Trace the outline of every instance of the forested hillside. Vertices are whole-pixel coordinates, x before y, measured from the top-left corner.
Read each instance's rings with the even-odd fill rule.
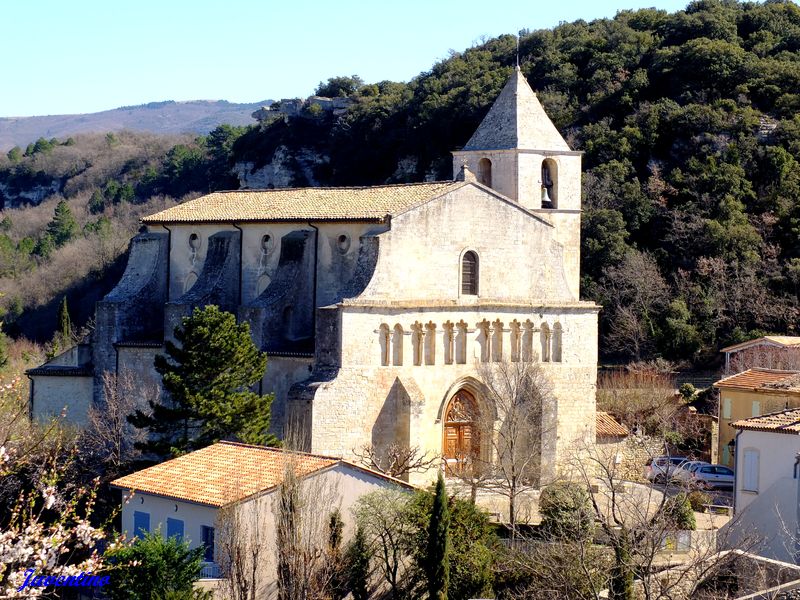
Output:
[[[584,151],[583,296],[603,304],[601,350],[608,359],[653,358],[711,360],[720,346],[763,332],[800,333],[800,115],[800,8],[792,2],[744,3],[711,0],[691,3],[686,10],[672,14],[654,9],[622,12],[613,19],[562,24],[551,30],[522,32],[519,58],[522,70],[572,148]],[[450,151],[466,143],[508,77],[516,58],[516,38],[509,34],[453,55],[408,83],[384,82],[365,84],[356,78],[331,78],[319,91],[353,96],[355,103],[343,114],[308,111],[301,116],[265,122],[248,128],[219,128],[203,138],[151,151],[73,189],[69,185],[81,170],[50,172],[45,159],[65,150],[69,141],[39,141],[52,148],[21,150],[0,164],[0,185],[7,203],[13,203],[35,178],[52,184],[51,190],[88,215],[114,217],[126,204],[134,207],[159,194],[173,197],[236,185],[228,172],[235,162],[269,163],[279,147],[292,158],[310,151],[321,158],[312,175],[323,186],[450,178]],[[295,185],[308,183],[299,165],[294,174]],[[22,235],[12,230],[7,236],[18,248]],[[50,259],[36,255],[33,260],[40,270]]]
[[[41,139],[29,145],[25,151],[16,148],[0,158],[0,204],[3,208],[0,218],[0,305],[3,309],[5,330],[15,335],[24,335],[41,342],[50,339],[57,322],[57,309],[62,297],[67,296],[74,321],[83,325],[93,314],[94,302],[107,293],[119,277],[124,263],[120,258],[138,228],[140,217],[160,210],[177,198],[186,198],[211,189],[236,187],[237,179],[230,174],[227,166],[231,142],[245,130],[225,125],[217,127],[208,137],[168,136],[129,132],[79,136],[65,140]]]
[[[563,24],[553,29],[523,33],[520,43],[520,65],[549,114],[574,149],[584,150],[583,296],[603,303],[601,351],[608,357],[632,358],[709,359],[720,346],[763,332],[798,333],[800,278],[800,10],[793,2],[743,3],[710,0],[691,3],[686,10],[672,14],[657,10],[623,11],[615,19]],[[321,184],[359,184],[451,177],[449,151],[465,143],[508,78],[515,60],[516,39],[506,35],[454,55],[407,84],[384,82],[359,88],[359,101],[343,119],[324,121],[293,120],[251,130],[234,145],[235,157],[263,164],[280,143],[297,150],[309,146],[331,159],[314,173]]]

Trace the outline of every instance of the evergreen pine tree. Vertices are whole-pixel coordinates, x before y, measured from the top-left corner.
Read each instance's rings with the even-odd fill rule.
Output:
[[[191,316],[183,317],[182,325],[175,328],[176,343],[166,341],[166,355],[156,355],[155,368],[163,376],[163,387],[168,396],[158,402],[150,401],[152,413],[148,415],[139,410],[128,418],[135,427],[149,429],[149,440],[140,446],[145,451],[163,457],[191,451],[227,438],[234,438],[247,443],[277,445],[277,440],[269,431],[272,395],[262,396],[248,389],[262,379],[266,366],[266,356],[252,342],[247,323],[236,324],[235,316],[211,305],[196,309]]]
[[[74,238],[78,231],[78,225],[66,201],[62,200],[56,206],[53,219],[48,223],[46,232],[52,239],[56,247],[61,247],[73,238]]]
[[[67,345],[72,338],[73,331],[72,329],[72,325],[67,304],[67,297],[63,296],[59,311],[59,326],[60,334],[65,345]]]
[[[450,528],[450,516],[443,474],[439,471],[435,492],[434,502],[428,529],[428,541],[426,567],[426,572],[429,596],[429,600],[447,600],[449,578]]]
[[[87,206],[91,214],[97,214],[103,212],[105,209],[105,198],[103,194],[99,189],[95,189],[91,197]]]

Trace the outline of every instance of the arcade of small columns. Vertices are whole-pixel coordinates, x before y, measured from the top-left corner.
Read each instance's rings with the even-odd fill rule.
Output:
[[[436,365],[437,345],[441,348],[443,364],[466,364],[473,344],[479,345],[475,356],[482,362],[502,362],[506,351],[511,362],[527,361],[562,362],[562,326],[558,321],[551,326],[543,321],[538,327],[529,319],[521,323],[515,319],[506,326],[499,318],[492,322],[485,319],[479,322],[471,329],[464,320],[454,323],[448,320],[440,328],[431,321],[427,323],[414,322],[407,331],[398,323],[392,328],[387,324],[382,324],[377,332],[380,337],[381,366],[404,366],[406,340],[410,337],[410,366]],[[442,337],[437,342],[439,331]]]

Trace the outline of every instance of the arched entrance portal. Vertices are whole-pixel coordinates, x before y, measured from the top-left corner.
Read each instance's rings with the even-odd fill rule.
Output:
[[[472,465],[474,459],[478,458],[480,453],[479,410],[475,397],[469,392],[462,389],[455,394],[449,402],[445,411],[444,422],[443,450],[447,471],[452,474],[462,471],[466,467]]]

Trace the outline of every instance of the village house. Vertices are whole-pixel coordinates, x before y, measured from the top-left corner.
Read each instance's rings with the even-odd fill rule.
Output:
[[[196,307],[214,303],[249,324],[254,342],[268,354],[268,367],[258,391],[275,394],[272,413],[274,431],[282,435],[291,422],[311,452],[353,458],[364,445],[381,452],[390,446],[412,447],[453,460],[476,455],[490,460],[492,429],[504,419],[480,382],[479,366],[507,361],[533,361],[543,370],[555,400],[542,418],[557,426],[544,428],[538,456],[543,470],[554,471],[576,444],[594,441],[598,305],[580,300],[581,153],[571,150],[545,112],[518,67],[465,147],[453,152],[453,181],[367,187],[248,190],[213,193],[143,218],[145,230],[131,241],[128,267],[116,288],[97,304],[92,342],[30,371],[32,413],[40,417],[66,410],[67,419],[81,425],[91,404],[103,403],[103,375],[128,373],[143,386],[161,382],[152,362],[183,318]],[[416,473],[410,479],[428,482],[433,473]]]
[[[347,539],[354,533],[352,509],[360,497],[371,492],[390,489],[405,491],[414,490],[410,485],[382,474],[336,458],[231,442],[221,442],[114,480],[111,485],[122,492],[121,530],[129,536],[140,536],[144,532],[157,532],[166,537],[174,536],[187,542],[190,548],[204,547],[203,579],[220,578],[220,561],[225,562],[227,544],[234,542],[246,544],[249,552],[260,549],[259,570],[264,587],[257,593],[257,597],[275,596],[275,531],[276,523],[275,502],[280,484],[290,471],[298,479],[301,494],[315,501],[311,509],[320,518],[319,523],[325,525],[332,512],[339,509]],[[322,527],[318,533],[327,541],[327,531]],[[306,521],[305,535],[312,534]],[[251,530],[254,526],[261,529],[254,534]]]
[[[717,452],[719,463],[730,467],[734,466],[733,450],[736,433],[735,422],[788,408],[800,408],[800,371],[794,371],[754,368],[723,379],[713,384],[719,391],[719,427]]]
[[[733,373],[742,371],[750,367],[774,368],[785,369],[800,368],[800,336],[786,336],[770,335],[753,339],[723,348],[719,351],[725,355],[725,374],[729,375]],[[738,368],[742,365],[746,365],[745,368]]]
[[[735,470],[736,474],[734,506],[735,518],[731,523],[731,547],[747,547],[763,556],[783,561],[798,563],[800,544],[798,537],[798,485],[800,481],[800,408],[792,408],[736,421],[731,425],[738,431],[735,440]]]

